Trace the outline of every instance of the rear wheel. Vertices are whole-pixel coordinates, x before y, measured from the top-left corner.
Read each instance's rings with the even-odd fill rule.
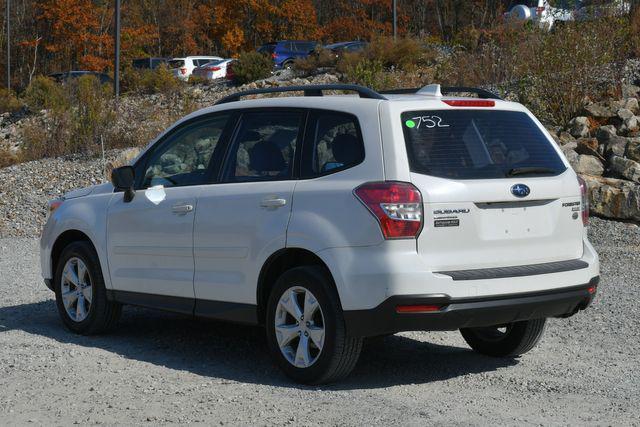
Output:
[[[539,319],[517,322],[504,325],[487,327],[469,328],[461,329],[460,331],[463,337],[472,349],[482,354],[498,357],[514,357],[525,353],[531,350],[539,341],[543,333],[546,321],[546,319]]]
[[[57,261],[57,266],[54,278],[54,288],[59,315],[67,328],[76,333],[88,335],[104,332],[114,327],[121,313],[121,306],[117,303],[108,301],[102,273],[96,252],[88,242],[81,241],[69,244],[62,252],[60,257]]]
[[[284,273],[277,281],[270,295],[267,307],[266,327],[268,344],[273,357],[284,372],[295,381],[310,384],[329,383],[346,377],[356,365],[362,346],[362,338],[347,337],[342,312],[337,295],[330,280],[321,268],[313,266],[293,268]]]

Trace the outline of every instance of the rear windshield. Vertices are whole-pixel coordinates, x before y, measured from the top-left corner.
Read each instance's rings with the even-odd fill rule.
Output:
[[[470,110],[433,110],[429,111],[414,111],[402,113],[402,124],[410,165],[411,171],[432,176],[455,179],[473,179],[502,178],[516,176],[555,176],[565,171],[566,167],[546,137],[529,116],[523,112]]]
[[[264,44],[266,45],[262,45],[258,50],[259,53],[266,53],[270,54],[274,52],[275,50],[276,45],[274,44]]]
[[[185,65],[185,61],[183,60],[170,60],[169,63],[169,67],[173,69],[180,68],[184,66]]]

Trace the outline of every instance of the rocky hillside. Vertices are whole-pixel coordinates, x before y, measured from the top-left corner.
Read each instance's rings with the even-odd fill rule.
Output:
[[[623,99],[592,103],[585,107],[582,115],[571,120],[568,129],[554,132],[557,141],[573,167],[587,182],[589,186],[592,213],[606,217],[627,220],[640,221],[640,116],[640,109],[637,96],[630,96]]]

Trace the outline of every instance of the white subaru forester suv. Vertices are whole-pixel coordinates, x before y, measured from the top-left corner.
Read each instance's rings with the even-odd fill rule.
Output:
[[[81,334],[101,333],[115,326],[123,304],[151,307],[195,316],[264,326],[272,355],[285,373],[300,383],[325,383],[345,377],[355,366],[365,338],[415,330],[459,330],[472,349],[491,356],[515,357],[530,350],[540,338],[547,317],[569,317],[592,303],[599,277],[599,258],[587,238],[588,208],[585,185],[572,170],[544,127],[526,108],[479,89],[430,87],[381,93],[352,84],[261,89],[238,93],[181,120],[153,141],[132,164],[113,170],[112,182],[74,191],[51,203],[51,213],[41,238],[41,263],[45,282],[55,293],[59,313],[67,328]],[[291,91],[303,92],[304,96],[240,100],[242,96]],[[358,96],[321,96],[328,91],[354,91]],[[452,97],[462,92],[478,96]]]

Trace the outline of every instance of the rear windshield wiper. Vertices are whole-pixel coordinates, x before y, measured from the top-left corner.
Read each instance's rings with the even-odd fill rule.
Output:
[[[554,169],[545,167],[520,167],[518,168],[513,168],[508,171],[506,175],[509,177],[521,175],[529,175],[527,174],[535,175],[554,174],[558,172]]]

